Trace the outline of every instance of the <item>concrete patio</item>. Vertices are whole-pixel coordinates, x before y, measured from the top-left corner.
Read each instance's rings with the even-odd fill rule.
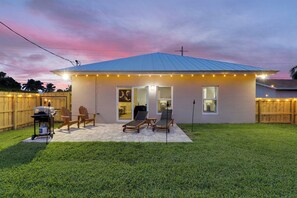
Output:
[[[70,132],[65,128],[57,129],[56,128],[54,138],[47,141],[52,142],[105,142],[166,142],[166,134],[165,130],[158,130],[153,133],[152,129],[145,126],[140,130],[140,134],[134,131],[127,130],[127,132],[122,132],[122,124],[114,123],[116,124],[101,124],[97,123],[95,127],[90,125],[89,125],[84,128],[79,128],[71,127]],[[170,128],[170,133],[167,134],[167,142],[193,142],[176,124]],[[30,137],[22,142],[46,142],[46,137],[39,137],[32,141]]]

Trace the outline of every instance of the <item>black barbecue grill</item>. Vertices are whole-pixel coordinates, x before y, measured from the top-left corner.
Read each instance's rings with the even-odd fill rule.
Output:
[[[34,115],[30,117],[34,118],[34,134],[33,134],[31,139],[34,140],[36,137],[41,136],[46,136],[46,137],[48,141],[48,137],[49,137],[53,138],[54,130],[54,117],[56,113],[56,112],[53,107],[49,107],[41,106],[40,107],[36,107],[34,110]],[[38,124],[39,128],[39,133],[36,133],[36,124]]]

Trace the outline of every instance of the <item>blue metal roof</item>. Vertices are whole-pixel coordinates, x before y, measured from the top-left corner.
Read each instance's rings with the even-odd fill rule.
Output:
[[[261,72],[276,73],[277,71],[265,69],[257,67],[246,65],[224,62],[191,57],[187,56],[183,56],[163,53],[155,53],[147,54],[112,60],[77,66],[55,70],[53,72],[58,74],[62,72],[78,73],[146,73],[202,73],[202,72],[206,73],[211,72],[211,73],[218,72],[253,72],[257,73]]]

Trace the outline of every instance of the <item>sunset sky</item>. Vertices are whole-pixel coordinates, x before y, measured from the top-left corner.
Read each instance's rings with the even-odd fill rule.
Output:
[[[289,73],[290,68],[297,64],[297,1],[293,0],[282,1],[278,0],[183,0],[110,0],[104,1],[50,0],[0,0],[0,20],[19,33],[42,46],[70,60],[79,60],[84,64],[148,53],[159,52],[178,54],[177,50],[183,45],[186,51],[185,55],[203,58],[239,63],[279,70],[281,71],[272,78],[290,78]],[[70,82],[63,81],[61,77],[52,74],[50,70],[73,66],[68,62],[56,57],[40,49],[19,37],[0,24],[0,69],[18,81],[24,83],[30,78],[48,83],[53,83],[60,88],[65,88]]]

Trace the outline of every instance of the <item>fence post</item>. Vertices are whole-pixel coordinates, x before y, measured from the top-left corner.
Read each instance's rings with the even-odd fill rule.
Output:
[[[261,100],[259,100],[258,103],[258,123],[261,123]]]
[[[12,116],[13,128],[14,130],[17,129],[17,98],[16,94],[13,94],[12,103]]]

